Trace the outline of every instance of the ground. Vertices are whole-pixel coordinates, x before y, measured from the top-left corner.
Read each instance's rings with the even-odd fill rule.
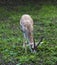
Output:
[[[49,4],[44,4],[40,5],[41,4],[37,5],[27,5],[23,6],[25,5],[17,6],[12,6],[14,7],[8,6],[0,6],[0,65],[56,65],[57,63],[57,5]],[[34,22],[34,37],[36,42],[38,42],[41,36],[44,36],[44,38],[42,42],[43,42],[42,44],[38,46],[38,48],[37,53],[34,54],[29,51],[29,48],[27,54],[24,52],[24,48],[22,46],[23,41],[21,40],[23,40],[23,36],[21,31],[19,27],[19,23],[20,19],[23,14],[28,14],[33,18]]]

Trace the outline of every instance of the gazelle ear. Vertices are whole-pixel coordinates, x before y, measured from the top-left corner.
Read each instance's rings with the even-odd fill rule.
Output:
[[[34,37],[33,39],[34,43],[34,48],[36,46]]]
[[[34,48],[36,51],[36,47],[35,40],[33,37],[34,44]]]
[[[34,46],[35,48],[35,40],[33,36]]]

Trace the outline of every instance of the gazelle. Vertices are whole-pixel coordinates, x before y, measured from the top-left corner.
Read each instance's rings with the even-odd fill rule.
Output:
[[[26,45],[28,42],[29,46],[31,52],[35,52],[37,48],[37,46],[35,45],[33,33],[33,23],[34,25],[33,20],[34,19],[30,18],[32,17],[27,14],[26,14],[22,15],[22,16],[20,20],[20,27],[23,33],[25,41],[24,41],[23,45],[25,48],[25,53],[27,50]],[[41,41],[40,40],[40,42],[41,42]],[[37,43],[37,45],[38,45],[38,44]]]

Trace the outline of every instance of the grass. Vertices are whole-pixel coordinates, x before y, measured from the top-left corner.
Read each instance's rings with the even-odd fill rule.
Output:
[[[2,5],[0,8],[0,61],[1,59],[0,65],[5,65],[3,64],[7,65],[11,63],[12,63],[12,65],[15,65],[13,64],[17,65],[56,65],[57,63],[57,6],[51,5],[41,5],[43,6],[37,5],[39,6],[35,5],[36,6],[32,5],[33,6],[27,5],[29,6],[22,6],[12,7],[14,8],[9,7],[9,8],[5,6],[3,7]],[[30,14],[34,21],[34,33],[35,41],[39,41],[40,36],[44,35],[42,36],[44,36],[43,43],[42,45],[38,47],[38,52],[35,54],[30,53],[29,49],[27,54],[24,53],[24,49],[22,47],[22,42],[23,38],[22,33],[19,28],[19,23],[20,17],[24,14],[26,14],[24,13]]]

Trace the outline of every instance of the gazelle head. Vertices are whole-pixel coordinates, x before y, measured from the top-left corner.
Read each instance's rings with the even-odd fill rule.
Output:
[[[32,40],[34,40],[34,44],[33,47],[34,45],[33,49],[31,45],[31,48],[33,52],[36,52],[38,47],[41,43],[44,37],[42,36],[37,44],[35,43],[35,39]]]

